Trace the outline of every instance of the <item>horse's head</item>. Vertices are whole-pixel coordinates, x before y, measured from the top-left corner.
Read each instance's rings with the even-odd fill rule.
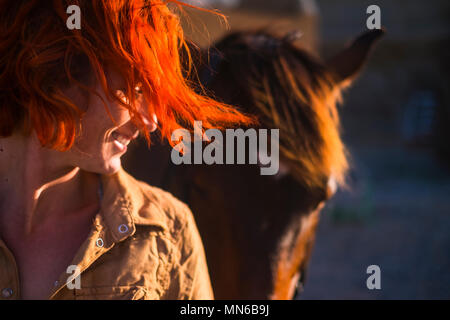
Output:
[[[296,45],[293,37],[276,37],[264,32],[241,32],[232,34],[217,43],[210,49],[199,74],[207,92],[216,98],[258,117],[260,128],[279,128],[280,170],[276,176],[261,176],[258,166],[252,165],[216,166],[195,166],[191,177],[194,185],[188,198],[202,233],[210,267],[212,280],[217,298],[264,298],[289,299],[293,297],[298,279],[303,278],[313,242],[319,212],[324,203],[343,182],[348,165],[345,148],[340,136],[339,119],[336,107],[342,88],[349,85],[361,69],[372,46],[383,32],[378,30],[366,33],[356,39],[354,43],[328,61],[321,61]],[[243,279],[238,283],[232,280],[239,276]],[[211,212],[205,220],[203,212]]]

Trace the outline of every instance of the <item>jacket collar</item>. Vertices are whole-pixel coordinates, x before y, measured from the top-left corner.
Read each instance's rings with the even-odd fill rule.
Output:
[[[71,264],[79,266],[79,272],[82,273],[103,254],[110,250],[116,243],[122,241],[131,236],[136,232],[136,225],[153,226],[160,228],[164,231],[168,230],[167,224],[165,223],[166,215],[159,204],[159,200],[152,188],[142,182],[137,181],[121,168],[117,173],[107,176],[101,176],[101,209],[94,222],[94,226],[85,242],[82,245],[73,259]],[[65,286],[69,278],[69,274],[63,273],[57,282],[57,284],[50,295],[50,299],[54,298]]]
[[[159,200],[152,188],[142,182],[137,181],[121,168],[117,173],[107,176],[101,176],[101,208],[95,219],[93,228],[73,259],[71,264],[79,267],[78,272],[82,273],[102,255],[108,251],[118,242],[122,241],[131,236],[136,232],[136,226],[142,225],[158,227],[164,231],[168,230],[166,222],[166,214],[159,204]],[[52,299],[64,288],[70,276],[68,273],[62,273],[49,298]]]
[[[101,180],[103,192],[101,203],[101,214],[105,224],[112,237],[115,242],[119,242],[134,234],[136,229],[136,225],[155,226],[164,230],[168,229],[165,221],[166,215],[160,206],[155,196],[151,193],[151,189],[142,182],[137,181],[122,169],[112,175],[105,175],[101,176]]]

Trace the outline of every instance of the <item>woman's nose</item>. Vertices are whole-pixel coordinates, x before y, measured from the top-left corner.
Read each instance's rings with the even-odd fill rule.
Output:
[[[143,122],[143,125],[150,133],[155,131],[157,128],[158,121],[156,115],[154,114],[152,114],[152,119],[151,121],[147,115],[141,115],[141,118]],[[132,125],[135,131],[136,130],[140,129],[142,130],[145,128],[140,128],[135,125],[138,123],[140,123],[135,121],[130,121],[130,125]]]
[[[157,128],[158,121],[156,115],[157,114],[152,114],[152,120],[150,120],[145,116],[143,116],[144,125],[148,127],[148,129],[150,132],[154,132]]]

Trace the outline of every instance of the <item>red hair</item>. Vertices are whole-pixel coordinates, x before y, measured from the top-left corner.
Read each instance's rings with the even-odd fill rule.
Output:
[[[0,0],[0,136],[8,137],[17,129],[29,134],[34,130],[42,145],[59,150],[67,150],[73,145],[82,111],[60,90],[74,83],[84,90],[92,91],[84,80],[83,74],[94,74],[107,94],[128,108],[135,122],[142,129],[149,142],[149,135],[143,121],[143,113],[155,113],[158,118],[161,136],[170,140],[171,134],[176,128],[192,126],[194,120],[202,121],[204,128],[222,128],[227,125],[251,123],[251,119],[229,106],[195,92],[193,84],[186,80],[186,69],[190,68],[191,62],[184,63],[180,57],[182,51],[190,59],[189,50],[185,40],[178,16],[168,8],[167,3],[172,3],[181,8],[186,5],[177,1],[145,0],[55,0],[51,1],[29,0]],[[125,80],[129,103],[125,105],[108,86],[105,73],[106,66],[112,66]],[[78,5],[81,10],[81,29],[69,30],[65,24],[69,15],[65,12],[69,5]],[[139,110],[134,91],[139,84],[147,110]]]

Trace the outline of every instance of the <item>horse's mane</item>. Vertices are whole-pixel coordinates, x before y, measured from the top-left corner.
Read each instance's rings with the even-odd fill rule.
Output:
[[[292,39],[274,36],[264,31],[234,33],[217,42],[210,50],[211,77],[205,86],[217,98],[236,106],[245,112],[258,115],[261,128],[280,128],[280,153],[282,161],[288,164],[291,172],[296,179],[305,186],[311,189],[319,188],[323,190],[331,176],[339,183],[343,185],[345,173],[348,167],[345,149],[339,133],[339,120],[336,103],[340,98],[340,91],[324,64],[302,49],[294,44]],[[219,55],[220,63],[216,62]]]

